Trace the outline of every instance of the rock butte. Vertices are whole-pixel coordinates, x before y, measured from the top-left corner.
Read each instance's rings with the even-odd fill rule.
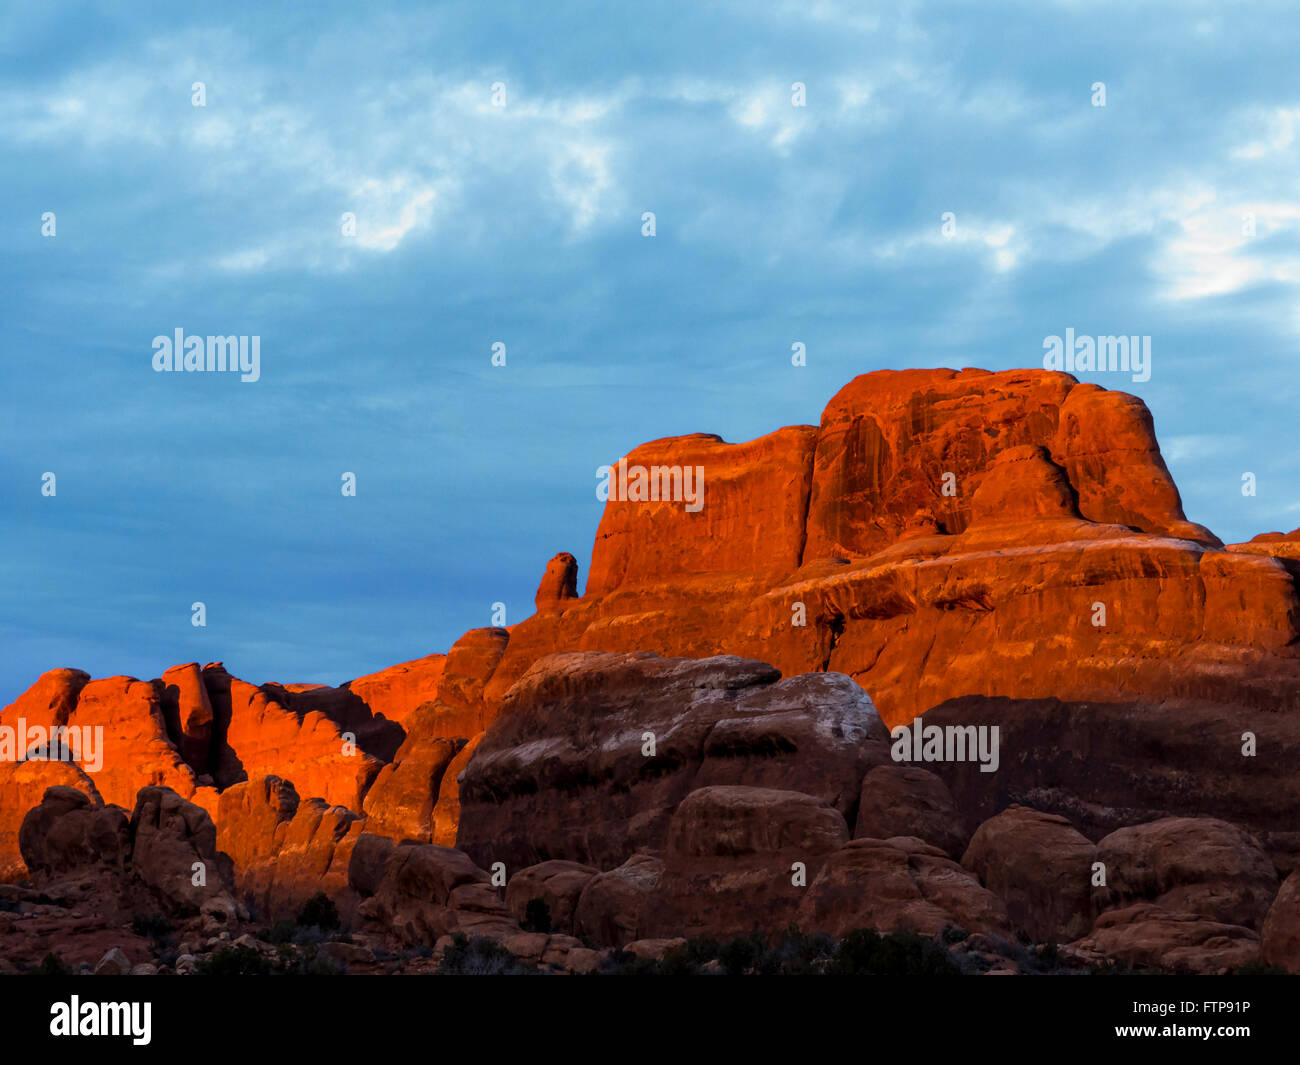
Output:
[[[1141,400],[1048,371],[911,370],[866,373],[839,390],[816,426],[791,426],[739,445],[704,433],[649,442],[626,455],[629,465],[704,467],[704,508],[610,500],[597,530],[587,590],[579,597],[576,558],[563,551],[546,564],[532,617],[509,628],[472,629],[449,649],[339,686],[242,682],[217,663],[177,665],[152,682],[51,669],[0,715],[42,725],[103,725],[106,767],[92,778],[69,764],[0,764],[0,880],[21,880],[20,827],[51,786],[129,812],[143,788],[162,786],[207,812],[244,898],[280,910],[326,883],[361,916],[410,914],[413,890],[443,858],[395,859],[394,843],[462,848],[467,863],[575,863],[595,878],[580,900],[570,889],[584,877],[566,865],[534,877],[578,925],[667,935],[734,925],[754,856],[803,847],[825,857],[810,873],[811,894],[764,903],[774,922],[801,916],[838,928],[853,871],[890,871],[918,928],[964,913],[983,929],[1090,930],[1095,949],[1114,953],[1132,940],[1157,959],[1226,922],[1236,951],[1258,952],[1265,890],[1230,914],[1171,910],[1170,890],[1129,893],[1126,910],[1081,897],[1047,903],[993,828],[959,867],[970,833],[1014,804],[1030,808],[1022,835],[1055,859],[1054,877],[1118,830],[1167,818],[1213,817],[1247,830],[1279,875],[1300,864],[1300,529],[1227,546],[1186,517]],[[879,753],[885,730],[923,713],[938,722],[1000,725],[1004,755],[992,782],[965,765],[901,770]],[[619,735],[648,728],[675,738],[675,770],[642,780],[642,758],[590,749],[592,722],[611,714]],[[477,918],[411,917],[417,926],[506,928],[514,918],[486,900],[478,874],[442,872],[444,911],[459,897]],[[827,738],[818,685],[830,684],[839,713],[858,716],[845,676],[867,693],[874,733],[845,752]],[[703,704],[686,690],[675,705],[652,694],[690,670],[675,659],[709,659]],[[934,878],[964,885],[942,913],[923,902]],[[631,782],[606,796],[583,781],[604,772]],[[601,911],[599,899],[634,900],[637,916]],[[773,820],[795,826],[793,839],[768,839]],[[1242,760],[1243,732],[1256,734],[1257,756]],[[1003,882],[1019,886],[1005,902],[985,890]],[[698,904],[703,883],[721,884],[717,898]],[[582,804],[611,818],[583,824]],[[510,796],[533,794],[532,812]]]

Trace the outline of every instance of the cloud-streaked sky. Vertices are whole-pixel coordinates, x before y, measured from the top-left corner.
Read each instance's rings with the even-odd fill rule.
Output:
[[[0,11],[0,302],[5,338],[0,453],[0,705],[55,665],[150,678],[176,662],[220,660],[248,681],[339,681],[447,647],[504,601],[509,624],[527,617],[546,560],[568,549],[586,573],[599,512],[594,470],[648,439],[700,430],[744,441],[786,424],[816,423],[828,398],[855,374],[888,367],[1040,367],[1047,334],[1150,334],[1151,379],[1079,374],[1146,400],[1189,516],[1230,541],[1300,525],[1296,419],[1300,299],[1300,28],[1287,5],[1050,3],[872,4],[801,0],[783,4],[7,4]],[[152,339],[180,327],[188,333],[260,335],[262,378],[152,372]],[[206,603],[207,627],[191,626],[191,602]],[[356,498],[340,495],[342,472],[357,474]],[[807,345],[807,367],[790,366],[792,343]],[[44,472],[57,474],[57,497],[40,495]],[[1244,471],[1257,475],[1258,496],[1241,496]],[[506,344],[506,368],[489,365],[495,342]],[[656,237],[641,236],[644,211],[656,213]],[[206,107],[191,105],[193,82],[205,83]],[[43,213],[55,212],[56,236],[41,236]],[[792,106],[793,83],[806,85],[806,107]],[[356,214],[356,236],[341,234],[343,213]]]

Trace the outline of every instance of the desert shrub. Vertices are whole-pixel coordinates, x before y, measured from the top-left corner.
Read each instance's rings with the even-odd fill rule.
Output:
[[[525,931],[537,933],[550,933],[552,929],[552,920],[548,905],[543,898],[535,897],[526,903],[522,926]]]
[[[315,946],[327,940],[327,936],[318,925],[297,927],[292,937],[293,944],[304,947]]]
[[[882,935],[876,931],[859,929],[849,932],[841,941],[833,959],[829,963],[826,970],[829,974],[842,975],[924,976],[960,975],[960,971],[941,946],[914,933],[908,932],[895,932]]]
[[[765,934],[755,932],[744,936],[738,936],[721,945],[718,952],[718,959],[727,975],[742,975],[748,973],[770,975],[779,972],[781,967],[781,958],[779,953],[771,948]]]
[[[289,919],[281,919],[276,921],[269,931],[267,937],[267,941],[274,945],[286,944],[292,941],[298,929],[297,921]]]
[[[318,952],[314,947],[301,951],[288,947],[281,947],[278,952],[278,963],[277,970],[280,974],[289,975],[325,976],[346,974],[346,966],[337,960]]]
[[[173,933],[173,927],[169,919],[161,914],[138,914],[133,917],[131,927],[134,934],[161,942],[167,939]]]
[[[244,946],[236,947],[227,945],[220,948],[209,956],[197,961],[196,968],[199,975],[224,976],[269,975],[275,971],[273,964],[258,951]]]
[[[307,900],[302,907],[297,918],[297,925],[304,927],[317,927],[326,931],[337,929],[341,926],[338,911],[334,902],[325,893],[317,893]]]
[[[64,963],[57,953],[51,952],[46,954],[35,971],[35,975],[52,976],[64,976],[72,974],[72,969]]]
[[[628,951],[620,949],[611,953],[603,962],[599,970],[602,975],[633,976],[659,975],[662,971],[660,962],[650,958],[642,958]]]
[[[792,975],[804,975],[821,973],[835,950],[834,940],[828,935],[820,933],[805,935],[792,925],[787,931],[776,952],[780,960],[780,973]]]
[[[522,962],[493,939],[481,937],[469,938],[463,933],[456,933],[451,943],[444,952],[438,971],[439,975],[513,975],[535,972],[535,967]]]
[[[710,936],[697,936],[689,939],[682,945],[667,952],[657,970],[666,975],[698,975],[702,966],[718,957],[719,945],[716,939]]]

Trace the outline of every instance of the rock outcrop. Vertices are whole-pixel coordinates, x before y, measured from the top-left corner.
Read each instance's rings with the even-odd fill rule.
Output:
[[[1094,864],[1098,859],[1098,848],[1075,829],[1066,818],[1013,805],[977,828],[963,857],[961,864],[1004,901],[1010,918],[1036,942],[1065,943],[1083,936],[1092,926],[1098,904],[1094,899]]]
[[[860,927],[888,931],[909,931],[938,936],[948,928],[1010,937],[1012,925],[1002,901],[941,850],[913,837],[897,837],[887,840],[857,838],[829,856],[800,903],[794,919],[798,927],[840,936]]]
[[[224,878],[215,848],[216,830],[206,812],[165,787],[142,788],[132,814],[69,786],[49,787],[40,804],[28,812],[19,835],[23,858],[35,884],[48,894],[75,901],[83,910],[119,919],[125,914],[203,916],[219,923],[234,922],[241,914]]]
[[[1290,874],[1279,890],[1265,920],[1262,931],[1262,957],[1266,964],[1300,975],[1300,871]]]
[[[502,936],[520,931],[519,926],[485,872],[460,851],[429,844],[402,844],[390,850],[372,894],[367,895],[368,881],[353,880],[353,887],[365,897],[358,910],[361,918],[395,936],[400,941],[413,944],[431,943],[443,936],[455,933]]]
[[[867,695],[841,675],[815,674],[784,680],[766,664],[725,656],[708,659],[663,659],[647,653],[621,655],[572,653],[545,657],[515,686],[466,767],[460,786],[461,817],[458,844],[483,866],[499,860],[514,870],[558,857],[610,869],[636,853],[663,850],[674,811],[690,791],[707,786],[744,783],[804,792],[843,816],[855,806],[868,762],[888,760],[886,735]]]
[[[969,837],[951,794],[941,778],[927,770],[911,766],[890,764],[878,766],[870,770],[863,779],[854,832],[855,837],[885,839],[900,836],[916,837],[936,847],[955,859],[960,859]]]
[[[243,682],[218,663],[177,665],[152,682],[52,669],[0,713],[0,728],[102,729],[102,765],[54,760],[31,743],[0,758],[0,880],[81,883],[106,876],[120,908],[146,900],[178,912],[197,898],[180,868],[207,868],[215,905],[288,916],[317,890],[335,899],[345,920],[411,945],[466,931],[512,938],[521,952],[591,961],[577,936],[608,947],[665,942],[692,931],[722,935],[791,923],[836,934],[861,926],[1071,942],[1076,957],[1205,973],[1259,961],[1295,968],[1294,881],[1300,843],[1300,529],[1227,546],[1186,517],[1141,400],[1047,371],[912,370],[861,375],[833,396],[817,426],[790,426],[738,445],[704,433],[649,442],[614,463],[585,591],[579,596],[575,556],[561,551],[545,566],[531,617],[508,628],[471,629],[449,649],[338,686]],[[998,771],[970,763],[896,764],[887,730],[923,714],[926,725],[999,728]],[[520,931],[530,899],[546,901],[554,932]],[[485,872],[504,866],[504,888]]]

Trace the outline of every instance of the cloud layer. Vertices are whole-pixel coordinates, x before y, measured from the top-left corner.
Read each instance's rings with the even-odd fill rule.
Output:
[[[1041,4],[859,6],[822,1],[811,5],[384,5],[360,19],[353,5],[237,5],[218,14],[162,6],[8,7],[0,17],[0,149],[7,416],[1,422],[0,685],[5,702],[53,665],[154,677],[175,661],[220,659],[249,680],[340,680],[447,646],[504,601],[509,623],[526,616],[546,558],[567,549],[585,566],[598,516],[594,470],[651,437],[706,430],[736,441],[818,417],[826,400],[854,374],[891,366],[1040,366],[1045,335],[1151,334],[1152,379],[1093,378],[1146,399],[1190,515],[1231,541],[1300,523],[1294,421],[1300,254],[1300,103],[1292,75],[1297,33],[1278,8]],[[151,339],[174,330],[262,336],[262,380],[151,372]],[[339,495],[342,472],[357,474],[357,498]],[[189,625],[193,601],[206,602],[207,628]],[[808,367],[789,365],[793,342],[807,345]],[[39,495],[45,471],[57,473],[57,498]],[[1241,497],[1244,471],[1257,474],[1259,496]],[[656,237],[642,237],[643,213],[655,213]]]

